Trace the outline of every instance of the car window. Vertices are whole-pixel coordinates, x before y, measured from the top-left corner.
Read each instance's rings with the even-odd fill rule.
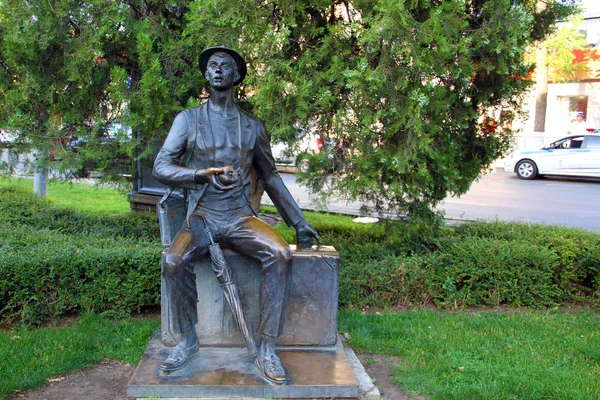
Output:
[[[588,148],[600,148],[600,136],[588,136],[588,140],[586,146]]]
[[[583,138],[579,139],[572,139],[570,142],[570,148],[574,149],[579,148],[581,148],[583,142]]]
[[[568,138],[555,142],[553,148],[557,149],[561,149],[580,148],[583,142],[584,137],[582,136],[578,136],[576,137]]]
[[[562,140],[552,143],[550,148],[555,149],[559,149],[568,148],[570,141],[569,139],[565,140]]]

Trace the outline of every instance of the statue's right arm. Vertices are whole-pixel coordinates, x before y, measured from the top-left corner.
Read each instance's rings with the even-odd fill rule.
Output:
[[[179,188],[190,189],[198,189],[199,185],[210,182],[211,175],[215,173],[212,168],[207,169],[193,168],[181,164],[182,159],[188,146],[187,141],[190,136],[188,130],[190,127],[185,112],[181,112],[176,117],[174,121],[167,137],[155,160],[153,171],[154,178],[166,185]]]

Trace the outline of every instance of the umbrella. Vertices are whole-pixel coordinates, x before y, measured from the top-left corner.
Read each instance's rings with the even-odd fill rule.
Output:
[[[210,241],[209,250],[210,256],[212,263],[212,268],[219,282],[224,294],[224,296],[232,311],[233,316],[242,334],[245,343],[250,355],[256,358],[257,354],[256,345],[253,337],[248,328],[248,325],[245,318],[237,288],[233,281],[232,277],[231,270],[218,243],[215,243],[211,234],[205,219],[205,231]]]

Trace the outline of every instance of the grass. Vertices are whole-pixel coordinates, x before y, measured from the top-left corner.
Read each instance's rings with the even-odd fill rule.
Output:
[[[462,312],[442,313],[431,311],[414,311],[364,315],[357,312],[343,311],[340,316],[340,330],[350,334],[349,345],[363,352],[400,356],[403,363],[395,367],[393,379],[410,395],[429,395],[433,399],[580,399],[598,400],[600,395],[600,315],[590,311],[573,313],[524,311],[518,312]]]
[[[0,331],[0,358],[3,362],[0,371],[0,398],[12,395],[15,390],[27,390],[43,386],[48,378],[90,366],[105,360],[120,360],[134,365],[138,363],[152,334],[161,325],[158,319],[133,319],[114,321],[92,314],[87,314],[78,319],[72,326],[52,327],[11,331]]]
[[[400,313],[365,314],[342,310],[339,320],[340,331],[350,333],[349,345],[360,351],[402,357],[402,364],[395,366],[393,379],[410,395],[429,395],[433,399],[542,399],[597,400],[600,392],[600,315],[589,311],[570,313],[561,311],[541,312],[530,311],[514,312],[440,312],[417,310]],[[115,321],[87,313],[70,326],[11,331],[0,331],[0,355],[4,362],[0,374],[0,399],[16,391],[31,389],[45,384],[47,378],[84,368],[104,360],[121,360],[133,365],[137,364],[152,334],[160,325],[159,319],[131,319]]]
[[[110,187],[98,185],[89,185],[57,180],[49,180],[48,185],[47,198],[48,202],[60,208],[65,208],[90,215],[107,215],[130,212],[130,208],[126,191]],[[0,177],[0,187],[15,187],[28,190],[33,192],[33,180],[29,179]]]

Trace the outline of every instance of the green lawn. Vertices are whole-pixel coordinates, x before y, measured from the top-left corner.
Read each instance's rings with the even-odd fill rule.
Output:
[[[0,370],[0,399],[13,394],[15,390],[25,390],[37,388],[45,384],[47,378],[87,367],[105,360],[121,360],[136,366],[152,334],[160,325],[159,319],[137,319],[114,321],[95,315],[90,314],[82,317],[71,326],[53,327],[11,331],[0,331],[0,357],[3,361]]]
[[[441,312],[419,311],[364,315],[358,312],[341,311],[339,321],[339,331],[351,334],[347,345],[361,351],[402,357],[402,363],[395,367],[395,380],[408,393],[429,395],[433,399],[560,399],[571,400],[584,399],[597,400],[600,392],[600,315],[589,311],[569,313],[560,311],[546,312],[527,311],[517,312]],[[136,366],[154,330],[159,328],[159,319],[135,319],[114,321],[95,315],[85,315],[71,326],[56,327],[0,332],[0,355],[4,361],[0,374],[0,398],[12,394],[15,389],[26,390],[43,385],[47,378],[89,366],[104,360],[121,360]]]
[[[600,398],[600,314],[589,311],[570,313],[560,311],[544,312],[533,311],[489,312],[456,312],[412,311],[393,313],[362,315],[357,312],[343,311],[340,317],[339,330],[351,334],[348,344],[363,352],[400,356],[404,362],[395,368],[395,380],[408,393],[430,395],[432,399],[582,399],[596,400]]]
[[[72,210],[90,215],[114,214],[118,213],[129,212],[130,208],[126,190],[120,190],[110,187],[99,185],[89,185],[58,180],[48,180],[47,200],[52,204],[62,208],[68,208]],[[31,179],[0,177],[0,187],[15,187],[33,191],[33,180]]]

